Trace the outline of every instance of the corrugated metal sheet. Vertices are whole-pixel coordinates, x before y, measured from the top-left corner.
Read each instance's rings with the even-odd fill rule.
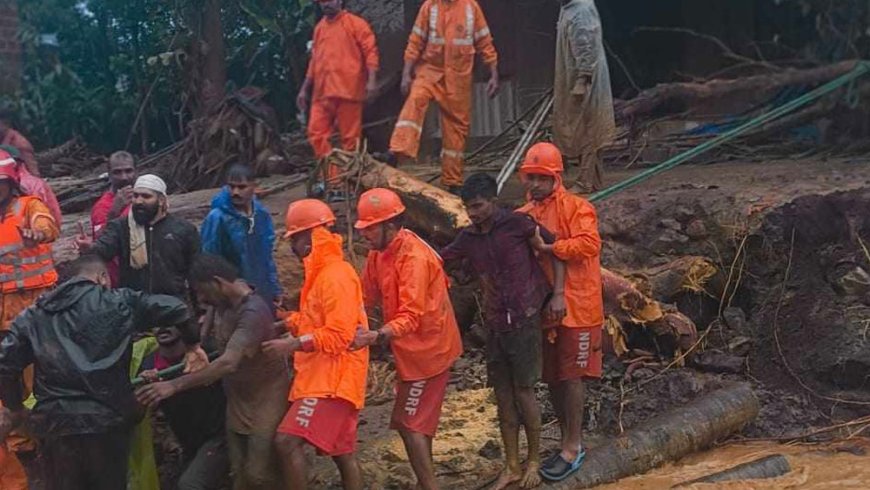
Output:
[[[502,82],[500,92],[493,100],[486,96],[486,82],[475,83],[473,87],[472,110],[472,122],[469,137],[491,137],[500,133],[517,115],[517,106],[516,87],[513,81],[506,80]],[[441,138],[440,117],[437,104],[431,103],[424,124],[424,138]]]

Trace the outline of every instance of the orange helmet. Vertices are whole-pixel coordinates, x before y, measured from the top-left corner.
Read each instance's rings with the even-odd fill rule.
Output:
[[[378,223],[386,221],[403,213],[406,209],[398,195],[394,192],[388,189],[380,188],[374,188],[365,192],[360,196],[357,207],[358,219],[355,224],[355,228],[359,229],[363,229]]]
[[[289,204],[286,216],[286,232],[283,238],[288,238],[297,233],[323,225],[324,226],[330,225],[334,223],[336,219],[332,211],[326,203],[316,199],[301,199]]]
[[[20,176],[17,163],[16,161],[8,152],[0,150],[0,179],[8,179],[13,181],[17,186],[20,181]]]
[[[540,142],[532,146],[528,151],[519,172],[526,173],[549,175],[554,177],[563,172],[564,168],[562,155],[560,151],[554,144],[546,142]]]

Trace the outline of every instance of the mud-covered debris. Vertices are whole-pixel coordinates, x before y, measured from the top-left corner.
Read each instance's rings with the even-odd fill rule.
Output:
[[[744,370],[745,362],[745,358],[717,350],[707,350],[696,355],[694,361],[694,367],[706,372],[739,374]]]
[[[723,311],[722,315],[726,326],[732,330],[739,332],[745,332],[747,323],[745,312],[740,307],[726,307]]]
[[[688,224],[685,229],[685,234],[690,238],[696,240],[706,239],[709,234],[706,226],[703,221],[699,219],[695,219]]]
[[[484,445],[478,452],[480,456],[490,460],[496,460],[501,458],[502,454],[501,446],[493,439],[489,439]]]

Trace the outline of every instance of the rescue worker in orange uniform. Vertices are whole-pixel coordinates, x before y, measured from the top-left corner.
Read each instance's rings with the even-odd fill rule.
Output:
[[[363,193],[358,202],[358,220],[355,225],[370,247],[363,275],[363,287],[366,304],[370,312],[377,306],[381,306],[384,326],[376,331],[359,329],[352,348],[361,348],[378,343],[389,344],[393,352],[400,381],[391,420],[391,428],[399,431],[421,489],[430,490],[438,488],[432,461],[432,443],[438,424],[451,366],[462,353],[461,338],[448,292],[448,281],[440,256],[425,242],[411,231],[402,227],[402,218],[405,208],[398,195],[388,189],[376,188]]]
[[[36,197],[20,195],[20,176],[16,162],[9,153],[0,150],[0,339],[5,334],[14,319],[41,295],[57,283],[57,274],[53,264],[51,243],[59,237],[59,231],[49,208]],[[32,440],[14,431],[4,442],[5,446],[1,459],[0,476],[11,479],[22,487],[10,486],[9,488],[27,488],[26,482],[21,479],[19,460],[25,467],[31,478],[37,479],[35,447]],[[28,367],[24,375],[25,390],[28,395],[32,387],[33,373],[32,367]]]
[[[543,380],[549,385],[551,398],[561,427],[561,448],[545,461],[540,470],[542,476],[551,481],[561,481],[580,469],[585,455],[582,445],[582,426],[585,398],[584,380],[600,378],[602,373],[602,328],[604,320],[600,266],[601,241],[595,209],[588,201],[567,191],[562,183],[563,158],[557,147],[550,143],[538,143],[529,149],[520,170],[527,191],[528,203],[519,210],[529,215],[557,237],[555,243],[547,244],[536,235],[532,246],[542,254],[549,254],[565,263],[565,288],[566,315],[558,325],[552,325],[545,335],[543,350]],[[546,272],[553,278],[546,261],[542,261]]]
[[[486,93],[493,98],[499,89],[498,59],[492,36],[481,8],[475,0],[426,0],[421,7],[411,33],[404,56],[405,61],[401,85],[403,93],[407,98],[395,127],[390,143],[391,159],[415,159],[418,154],[425,115],[430,101],[434,100],[440,108],[442,137],[442,168],[441,183],[456,194],[463,181],[463,155],[470,126],[474,58],[478,51],[491,73]]]
[[[360,280],[352,265],[343,259],[341,236],[333,233],[326,227],[335,223],[335,216],[324,202],[313,199],[303,199],[290,204],[286,217],[286,238],[290,238],[293,251],[303,262],[304,276],[299,309],[286,317],[285,324],[290,333],[287,337],[264,342],[262,350],[293,354],[295,374],[289,396],[292,405],[278,428],[275,442],[280,454],[286,461],[285,487],[302,490],[308,487],[307,462],[304,449],[306,444],[314,446],[319,454],[331,456],[339,469],[345,489],[362,489],[362,475],[355,455],[358,417],[364,404],[369,353],[367,348],[351,351],[350,347],[358,328],[369,329]]]
[[[342,149],[352,151],[356,149],[361,138],[364,101],[375,93],[379,58],[375,36],[368,22],[342,8],[342,0],[316,0],[324,15],[314,29],[312,53],[305,80],[297,97],[297,107],[302,114],[309,108],[309,94],[312,90],[308,131],[308,137],[316,158],[322,159],[328,156],[333,149],[329,139],[335,128],[339,132]],[[329,166],[327,170],[328,181],[334,179],[338,174],[337,167]]]

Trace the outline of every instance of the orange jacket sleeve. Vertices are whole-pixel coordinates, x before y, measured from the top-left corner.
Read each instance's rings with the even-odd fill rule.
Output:
[[[317,293],[325,315],[325,325],[315,328],[312,334],[313,342],[315,351],[331,354],[337,354],[347,351],[355,336],[362,305],[352,305],[353,299],[358,297],[359,291],[355,278],[339,273],[331,277],[326,281],[322,281]]]
[[[30,200],[27,206],[26,215],[30,229],[43,233],[46,237],[44,243],[54,242],[59,237],[59,229],[47,205],[37,200]]]
[[[363,270],[361,277],[365,306],[368,308],[379,306],[381,303],[381,298],[380,289],[376,277],[376,267],[374,263],[374,258],[368,258]]]
[[[299,336],[300,327],[301,329],[307,321],[305,315],[298,311],[293,311],[288,314],[284,321],[284,325],[286,330],[294,336]]]
[[[498,58],[494,44],[492,35],[483,12],[478,3],[474,1],[474,32],[473,36],[476,51],[481,54],[482,61],[488,66],[492,66],[497,64]]]
[[[387,325],[391,327],[394,336],[399,337],[415,332],[419,329],[420,321],[426,310],[427,292],[427,287],[430,282],[430,273],[426,261],[419,257],[407,254],[398,259],[397,264],[399,284],[398,290],[399,296],[398,307],[394,317]]]
[[[600,255],[601,240],[598,230],[597,217],[594,209],[591,205],[585,204],[577,207],[569,218],[568,223],[570,237],[558,240],[554,243],[553,252],[556,257],[564,261],[582,257],[592,257]]]
[[[415,62],[420,59],[425,48],[428,39],[430,3],[427,1],[421,7],[418,13],[416,20],[412,29],[404,55],[405,62]]]
[[[370,26],[364,19],[359,18],[354,27],[354,36],[359,46],[365,60],[366,67],[371,70],[377,70],[379,67],[379,54],[375,35]]]

